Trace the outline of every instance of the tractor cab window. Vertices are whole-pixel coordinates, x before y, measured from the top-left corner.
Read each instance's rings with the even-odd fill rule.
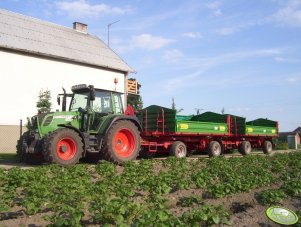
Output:
[[[115,93],[113,95],[115,108],[115,112],[118,114],[122,114],[123,112],[123,107],[122,103],[121,94]]]
[[[70,106],[70,111],[76,111],[80,108],[85,109],[87,105],[87,102],[89,93],[88,92],[86,93],[75,93],[72,99]]]
[[[111,94],[110,92],[100,91],[96,91],[95,101],[94,99],[92,108],[94,112],[103,113],[112,113],[113,111],[112,105]]]

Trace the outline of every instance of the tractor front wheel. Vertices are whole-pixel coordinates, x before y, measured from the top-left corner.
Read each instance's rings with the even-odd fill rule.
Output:
[[[66,128],[62,128],[57,130],[53,132],[45,138],[43,155],[45,160],[49,162],[56,163],[62,166],[69,166],[78,163],[82,155],[83,151],[83,143],[81,138],[78,133],[71,129]]]
[[[140,137],[139,132],[135,124],[130,121],[126,120],[122,120],[114,123],[109,129],[105,138],[104,143],[104,147],[102,150],[102,154],[103,158],[109,161],[119,164],[123,164],[124,162],[134,160],[138,156],[140,148]]]

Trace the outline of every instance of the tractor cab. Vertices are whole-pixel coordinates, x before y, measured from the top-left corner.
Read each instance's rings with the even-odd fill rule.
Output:
[[[95,89],[92,85],[88,86],[84,84],[80,85],[76,85],[72,87],[73,95],[71,101],[69,111],[75,111],[84,109],[99,113],[106,114],[123,114],[123,106],[121,97],[122,93],[121,93],[99,89]]]
[[[123,114],[124,112],[122,100],[122,93],[100,89],[96,89],[91,85],[88,86],[84,84],[76,85],[71,88],[73,93],[70,104],[69,111],[77,111],[81,113],[82,120],[81,129],[84,131],[96,131],[103,121],[105,116],[110,115],[114,115]]]

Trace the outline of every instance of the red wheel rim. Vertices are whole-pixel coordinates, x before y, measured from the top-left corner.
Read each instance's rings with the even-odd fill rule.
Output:
[[[59,157],[60,158],[63,160],[69,160],[73,158],[76,153],[77,148],[76,145],[75,141],[71,138],[70,138],[67,137],[60,140],[57,145],[57,149],[56,150]]]
[[[136,143],[135,138],[133,134],[130,130],[126,129],[120,129],[116,134],[114,138],[114,149],[118,156],[125,158],[129,157],[134,151],[135,149]]]

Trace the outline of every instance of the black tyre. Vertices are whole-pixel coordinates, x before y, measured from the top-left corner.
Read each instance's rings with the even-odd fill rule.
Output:
[[[252,149],[251,143],[248,141],[243,141],[240,145],[238,151],[243,155],[247,155],[251,153]]]
[[[273,145],[272,145],[271,141],[266,140],[265,142],[264,140],[263,147],[263,152],[266,154],[270,154],[271,153],[273,149]]]
[[[36,165],[40,164],[44,161],[43,157],[41,153],[28,153],[28,146],[27,144],[28,132],[25,132],[20,138],[17,142],[17,147],[16,145],[17,150],[17,154],[19,158],[19,161],[28,164],[32,165]]]
[[[119,164],[123,164],[124,162],[134,160],[138,156],[140,148],[141,143],[140,141],[140,137],[138,129],[135,124],[130,121],[126,120],[121,120],[114,123],[108,131],[104,141],[104,147],[101,152],[102,156],[105,160]]]
[[[186,146],[183,142],[179,141],[177,141],[173,143],[170,148],[170,155],[174,156],[178,158],[185,158],[187,155],[187,150]]]
[[[221,155],[222,151],[222,149],[220,143],[216,141],[211,141],[208,148],[208,153],[209,157],[216,157]]]
[[[43,155],[45,160],[49,162],[56,163],[62,166],[69,166],[78,163],[82,155],[83,151],[83,144],[82,139],[77,132],[71,129],[63,128],[64,129],[59,129],[53,132],[46,137],[44,142],[44,146]]]

